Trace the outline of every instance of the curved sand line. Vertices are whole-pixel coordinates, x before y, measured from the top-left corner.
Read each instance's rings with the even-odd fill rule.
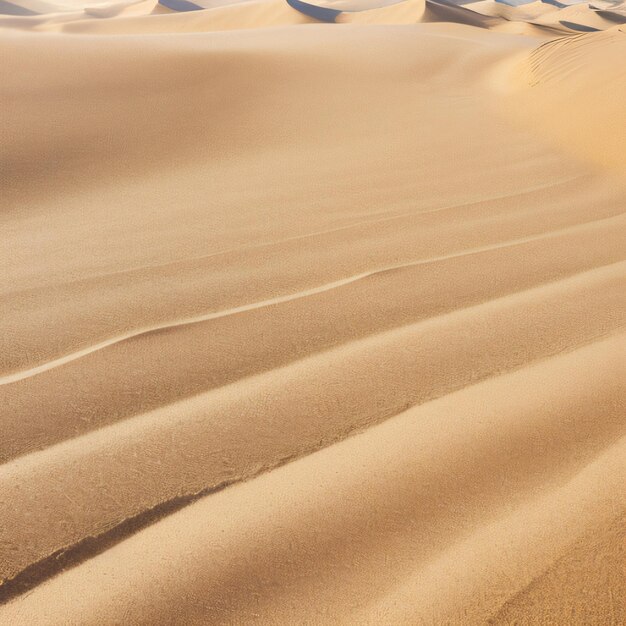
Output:
[[[427,209],[416,212],[414,211],[357,221],[347,225],[308,233],[301,235],[255,244],[250,244],[195,257],[187,257],[181,260],[152,265],[135,266],[116,271],[91,275],[86,280],[94,280],[101,278],[124,275],[145,270],[165,269],[180,266],[195,261],[203,261],[238,253],[267,248],[282,244],[293,242],[299,242],[325,235],[340,233],[368,225],[377,224],[444,211],[450,211],[475,205],[480,205],[485,202],[509,199],[514,194],[509,193],[500,195],[479,198],[459,204],[441,206]],[[581,177],[576,176],[554,181],[517,190],[514,195],[515,197],[523,196],[534,192],[553,188],[568,184]],[[23,291],[3,292],[7,296],[23,293]],[[80,281],[76,280],[63,282],[63,286],[74,284]],[[369,215],[379,216],[381,211]],[[59,286],[58,282],[53,286]]]
[[[573,229],[563,229],[531,237],[521,238],[490,246],[483,246],[458,253],[431,258],[415,262],[386,267],[371,272],[363,273],[310,289],[249,304],[222,311],[202,315],[171,323],[149,327],[118,336],[59,358],[31,369],[7,375],[0,376],[0,385],[16,382],[50,370],[112,345],[140,335],[152,332],[224,317],[306,297],[341,287],[374,275],[398,269],[442,261],[506,247],[550,237],[560,233],[567,232]],[[587,227],[588,223],[573,227],[575,229]]]
[[[190,397],[352,341],[477,304],[621,260],[623,242],[616,227],[620,219],[608,219],[552,236],[547,247],[542,239],[452,259],[387,271],[329,292],[232,316],[143,335],[32,379],[0,388],[0,424],[6,437],[0,448],[0,458],[3,462],[27,452],[121,419]],[[567,256],[571,248],[588,250],[584,258]],[[358,316],[350,312],[351,302],[361,302]],[[489,285],[479,280],[486,272],[490,274]],[[142,389],[140,397],[131,391],[138,383]]]

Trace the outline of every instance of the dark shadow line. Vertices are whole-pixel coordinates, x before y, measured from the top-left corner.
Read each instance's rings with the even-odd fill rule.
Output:
[[[581,24],[576,23],[565,20],[560,20],[560,24],[572,30],[580,32],[598,32],[600,29]]]
[[[175,11],[183,12],[201,10],[204,8],[193,3],[188,0],[159,0],[158,4]]]
[[[60,549],[47,556],[29,565],[14,577],[0,583],[0,605],[5,604],[66,570],[71,569],[100,554],[139,531],[182,509],[203,497],[221,491],[238,480],[233,480],[206,488],[196,493],[172,498],[126,519],[108,530],[98,535],[86,537],[69,547]]]
[[[23,16],[32,16],[39,15],[39,13],[23,7],[14,4],[5,0],[0,0],[0,15]]]
[[[459,5],[450,0],[426,0],[425,4],[427,11],[427,15],[440,21],[455,22],[466,24],[481,28],[487,28],[495,24],[502,22],[501,18],[486,16],[483,15]]]
[[[622,24],[626,23],[626,14],[623,14],[609,10],[596,10],[596,13],[601,17],[608,20],[618,24]]]
[[[322,7],[304,2],[301,0],[286,0],[290,6],[305,15],[324,22],[333,23],[335,22],[337,17],[342,13],[342,11],[330,8]]]

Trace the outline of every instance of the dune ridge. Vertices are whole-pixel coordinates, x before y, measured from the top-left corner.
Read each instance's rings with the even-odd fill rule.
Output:
[[[545,438],[537,437],[515,419],[515,412],[505,411],[499,412],[495,406],[493,407],[494,415],[498,415],[500,419],[508,420],[509,427],[491,430],[488,427],[492,425],[487,419],[487,422],[481,421],[474,422],[471,428],[472,420],[468,421],[464,414],[459,414],[457,406],[457,402],[469,395],[470,402],[475,402],[473,411],[478,411],[484,420],[487,417],[484,411],[483,396],[481,388],[485,384],[490,385],[494,384],[504,386],[509,390],[516,390],[514,394],[519,394],[526,397],[526,403],[530,397],[527,393],[528,388],[514,380],[507,380],[510,376],[526,378],[531,377],[530,385],[533,379],[550,380],[555,380],[556,388],[552,391],[560,401],[563,395],[559,393],[559,385],[565,382],[559,383],[556,381],[568,381],[567,384],[571,389],[581,390],[585,395],[590,391],[590,400],[597,393],[590,384],[582,385],[578,384],[578,380],[588,379],[590,373],[595,371],[593,379],[602,384],[603,372],[597,371],[597,365],[605,362],[604,354],[608,348],[609,353],[616,356],[622,352],[613,340],[605,340],[566,356],[548,360],[534,367],[525,368],[518,373],[506,375],[503,380],[493,378],[493,382],[480,383],[475,387],[468,387],[467,389],[447,397],[440,401],[425,405],[421,409],[417,409],[418,413],[426,411],[427,416],[429,411],[433,411],[429,427],[429,419],[424,416],[419,420],[412,419],[412,413],[405,414],[377,428],[391,429],[394,436],[399,438],[396,445],[402,442],[405,447],[409,445],[416,445],[423,446],[425,450],[430,445],[428,439],[423,439],[427,432],[429,437],[434,437],[444,449],[448,448],[451,444],[450,433],[442,434],[437,425],[441,410],[448,412],[449,417],[454,415],[460,429],[460,440],[457,445],[462,445],[463,449],[467,449],[464,430],[468,428],[478,430],[475,436],[480,440],[482,439],[484,445],[489,449],[499,445],[499,437],[495,437],[495,440],[488,444],[480,434],[489,431],[493,436],[497,433],[504,437],[514,437],[504,449],[500,448],[503,455],[500,459],[500,463],[505,463],[508,468],[508,472],[517,472],[517,481],[521,480],[520,487],[526,485],[518,497],[522,503],[527,496],[524,496],[528,489],[537,496],[537,492],[532,490],[528,482],[533,480],[531,476],[535,476],[534,480],[541,478],[546,481],[547,474],[535,465],[535,458],[532,452],[533,447],[538,445],[543,446],[549,441],[553,441],[553,462],[563,462],[563,457],[561,454],[561,446],[563,442],[558,436],[564,434],[563,429],[573,437],[578,446],[585,445],[589,446],[589,441],[585,433],[581,433],[577,432],[576,428],[570,428],[572,425],[569,421],[576,413],[588,426],[592,426],[593,422],[586,418],[586,413],[585,404],[580,403],[581,397],[571,397],[571,407],[576,406],[580,408],[576,412],[567,411],[563,411],[563,407],[557,402],[552,409],[555,413],[545,412],[545,400],[536,396],[532,402],[535,407],[535,415],[538,420],[546,420],[545,425],[549,430],[554,428],[555,424],[550,423],[552,419],[556,419],[557,414],[564,420],[564,416],[569,415],[570,417],[566,418],[566,423],[561,426],[561,430],[552,431],[552,438]],[[435,503],[438,495],[443,492],[432,493],[428,496],[428,491],[419,491],[416,495],[409,499],[411,504],[407,503],[403,504],[402,494],[406,495],[408,487],[401,481],[395,480],[400,470],[401,475],[406,476],[406,470],[401,470],[393,465],[385,470],[382,474],[390,474],[389,479],[384,480],[380,479],[376,480],[373,476],[382,469],[388,462],[389,455],[393,453],[395,447],[391,446],[381,445],[381,433],[375,433],[372,429],[368,429],[364,434],[347,440],[341,445],[357,446],[361,449],[361,453],[356,457],[351,454],[343,454],[338,450],[334,455],[335,463],[339,463],[345,468],[347,463],[352,463],[352,459],[357,458],[362,458],[363,448],[371,451],[369,453],[382,458],[374,465],[366,463],[357,466],[363,469],[368,468],[368,472],[372,474],[372,477],[367,480],[362,480],[362,477],[356,477],[348,483],[349,490],[344,486],[344,491],[348,494],[355,488],[356,484],[361,485],[361,489],[365,489],[370,490],[380,483],[380,487],[375,488],[385,490],[377,497],[382,497],[389,502],[389,495],[387,490],[393,485],[399,490],[398,499],[394,500],[395,505],[390,508],[386,507],[378,508],[373,501],[370,505],[367,496],[362,502],[362,506],[370,506],[370,512],[378,510],[378,514],[389,515],[393,515],[394,507],[403,506],[408,506],[410,510],[414,511],[413,506],[419,506],[421,508],[425,507],[425,502],[424,498],[434,498]],[[227,501],[231,496],[236,498],[238,493],[242,490],[253,498],[258,497],[259,493],[254,487],[256,481],[263,480],[280,480],[283,473],[286,474],[286,479],[289,484],[294,484],[288,473],[292,468],[294,469],[300,463],[305,463],[310,459],[313,463],[318,455],[314,455],[303,460],[288,464],[283,466],[283,470],[275,470],[264,475],[268,478],[260,477],[244,485],[239,488],[233,487],[222,492],[226,507],[224,520],[231,520],[227,523],[232,528],[232,532],[240,532],[249,533],[250,540],[255,537],[254,528],[255,524],[238,526],[233,518],[232,511]],[[610,477],[609,484],[619,484],[619,480],[623,478],[623,468],[615,473],[620,463],[623,465],[623,454],[620,454],[616,451],[623,451],[623,439],[614,446],[608,445],[606,452],[600,453],[596,460],[588,462],[592,468],[596,466],[596,473],[599,471],[603,481]],[[438,479],[436,474],[431,474],[434,470],[431,459],[437,456],[436,447],[429,455],[414,457],[406,457],[406,455],[399,455],[395,456],[398,463],[405,463],[409,462],[417,464],[416,469],[415,480],[426,480],[426,486],[433,480],[442,488],[444,483],[441,482],[441,475]],[[197,521],[201,524],[197,529],[207,529],[214,528],[214,532],[219,533],[219,529],[213,525],[218,525],[215,518],[219,515],[220,507],[220,503],[216,500],[221,497],[220,494],[215,494],[208,499],[204,499],[190,508],[182,511],[175,515],[194,515],[193,511],[194,507],[202,506],[204,507],[209,506],[208,510],[211,511],[211,517],[215,524],[207,527],[203,522],[205,516],[201,514]],[[318,541],[331,541],[334,533],[330,531],[318,534],[311,530],[316,527],[311,524],[306,515],[300,514],[295,516],[292,523],[299,524],[304,524],[310,529],[304,533],[304,525],[298,533],[294,533],[294,537],[304,537],[301,541],[311,540],[317,537]],[[490,496],[488,491],[482,491],[475,486],[474,489],[467,492],[465,497],[477,498],[474,503],[475,509],[475,514],[478,514],[478,519],[484,519],[485,505],[484,497],[496,497],[493,490]],[[613,493],[612,505],[604,504],[604,511],[603,515],[609,519],[619,499],[617,493],[618,490],[611,491],[597,490],[585,490],[585,493],[591,498],[592,502],[597,499],[599,493]],[[141,549],[143,538],[145,534],[153,532],[157,533],[161,532],[161,523],[151,527],[155,530],[149,529],[137,535],[137,540],[133,543],[125,542],[119,545],[119,549],[124,550],[127,548],[132,550],[135,546]],[[328,491],[319,480],[319,469],[313,472],[309,468],[303,467],[303,469],[313,482],[318,493],[326,495],[322,497],[328,497],[332,491]],[[341,508],[337,512],[337,523],[341,524],[346,523],[359,524],[363,524],[367,518],[366,516],[354,516],[344,512],[340,514]],[[29,602],[30,610],[36,609],[36,607],[44,607],[43,611],[37,613],[39,619],[45,620],[47,608],[50,603],[43,603],[31,594],[27,597],[32,598]],[[345,469],[338,473],[333,463],[327,463],[326,459],[320,458],[321,465],[320,468],[325,466],[327,474],[341,477],[340,480],[344,480],[346,475]],[[455,471],[451,481],[449,477],[445,484],[456,493],[460,494],[464,493],[464,485],[457,483],[458,474]],[[212,598],[214,602],[221,597],[230,588],[224,580],[225,586],[221,592],[219,586],[214,588],[212,592],[205,598]],[[100,557],[95,557],[92,561],[88,561],[86,565],[90,571],[94,567],[99,567],[99,561],[104,559],[108,560],[109,551],[105,551]],[[408,433],[406,421],[411,421],[413,424],[413,429],[420,433],[420,438],[411,440],[407,439]],[[484,479],[491,481],[498,480],[491,467],[487,463],[487,467],[483,465],[481,471],[485,472]],[[500,497],[505,496],[506,507],[515,509],[510,497],[512,493],[505,487],[501,487],[502,492]],[[568,472],[563,473],[563,468],[559,469],[555,467],[552,471],[554,472],[552,480],[557,480],[556,485],[566,477]],[[237,607],[245,612],[240,616],[249,619],[255,615],[248,610],[236,600],[232,606],[235,611]],[[515,463],[511,463],[510,451],[517,448],[520,460],[525,459],[524,464],[520,466]],[[563,372],[568,372],[564,378],[562,374],[554,377],[546,376],[546,367],[549,372],[555,365],[558,373],[559,368],[566,368]],[[454,452],[454,448],[448,450],[445,456],[451,462],[459,463],[460,459],[459,455]],[[167,523],[168,531],[180,532],[176,530],[175,516],[166,519],[163,523]],[[277,603],[274,608],[279,611],[291,606],[291,607],[302,606],[297,603]],[[434,515],[436,520],[438,515],[446,514],[446,508],[442,509],[435,506],[435,509],[430,508],[430,515]],[[308,586],[309,574],[306,575],[306,581],[300,589],[300,593],[315,593]],[[571,522],[576,526],[580,523],[581,516],[572,511],[570,513]],[[445,538],[445,524],[443,525],[432,522],[437,533],[443,533]],[[335,452],[336,446],[331,446],[317,454],[329,455]],[[80,595],[73,597],[71,606],[75,608],[81,604],[85,605],[85,602],[79,602]],[[593,505],[589,505],[589,511],[588,515],[591,515],[591,519],[600,519],[595,517],[598,513]],[[165,569],[159,568],[153,571],[153,575],[160,571],[162,575],[170,576],[170,567]],[[309,501],[308,510],[308,514],[311,513],[310,509],[315,501],[305,494],[301,494],[305,501]],[[224,550],[228,548],[223,542],[214,543],[210,542],[204,543],[207,547],[213,545],[215,550],[218,546],[222,545]],[[354,495],[348,499],[344,506],[353,507],[357,502]],[[193,558],[194,551],[189,553],[183,549],[180,556],[184,559]],[[520,409],[528,415],[528,403],[517,404],[518,411]],[[272,513],[264,505],[257,513],[265,516]],[[373,445],[366,446],[362,445],[362,437],[368,439],[373,438]],[[365,541],[367,536],[360,533],[352,533],[353,540],[358,540],[361,536]],[[109,578],[115,585],[120,584],[128,584],[115,576],[113,579]],[[523,446],[519,447],[520,440],[516,437],[530,437],[530,439],[526,439],[527,443]],[[148,613],[140,618],[136,612],[135,616],[141,622],[143,618],[147,621],[151,620]],[[193,620],[193,615],[194,605],[186,607],[193,612],[184,618]],[[577,507],[581,504],[580,499],[580,493],[577,493],[577,497],[573,499]],[[197,548],[199,544],[195,538],[189,538],[190,545],[194,545]],[[442,468],[450,478],[449,468],[445,466],[446,461],[441,459],[440,463],[444,463],[444,469]],[[219,599],[215,606],[218,612],[215,616],[220,615],[219,609],[225,610],[224,606],[220,607]],[[380,527],[373,525],[370,530],[376,534],[378,528],[385,529],[386,525]],[[246,557],[242,554],[241,567],[247,567],[247,562]],[[313,548],[318,556],[325,553],[329,558],[331,553],[327,552],[321,553],[317,549]],[[481,467],[480,459],[481,455],[476,448],[476,453],[479,455],[477,461],[477,467]],[[398,524],[401,518],[400,517],[396,523],[391,526],[387,532],[393,532],[393,528]],[[129,606],[116,608],[125,614]],[[533,468],[533,472],[529,475],[527,470],[529,462]],[[116,566],[117,561],[114,557],[110,557],[114,559],[107,566]],[[85,576],[85,572],[80,572],[80,567],[76,572],[81,578]],[[62,584],[63,576],[54,580],[58,582],[52,584]],[[513,521],[519,523],[519,516],[512,515]],[[553,503],[553,497],[549,498],[544,498],[543,501]],[[188,584],[189,580],[179,581],[180,586]],[[165,605],[161,605],[157,610],[162,610],[168,604],[164,598]],[[589,369],[577,367],[583,363],[587,364]],[[201,605],[204,596],[201,594],[197,596]],[[457,527],[457,524],[452,524],[447,533]],[[372,590],[366,585],[363,590],[368,593]],[[275,563],[280,563],[280,555],[275,557]],[[255,579],[254,574],[251,573],[251,578],[247,579],[251,582]],[[159,556],[155,555],[155,566],[159,561]],[[152,543],[148,540],[146,546],[149,550]],[[297,484],[301,484],[302,476],[302,470]],[[221,619],[226,619],[226,614],[221,612]],[[590,354],[595,354],[595,357],[589,358],[585,358]],[[76,579],[71,570],[67,575],[71,576]],[[548,456],[545,456],[545,448],[544,455],[545,462],[548,462]],[[240,508],[235,504],[235,510],[245,510]],[[605,462],[603,458],[608,455],[609,460]],[[302,550],[307,550],[306,544],[303,544]],[[84,609],[90,610],[88,602]],[[548,494],[550,494],[550,488],[545,487]],[[232,589],[236,595],[237,586]],[[172,606],[171,610],[178,610],[177,607]],[[417,502],[413,505],[412,502],[417,497]],[[442,545],[446,545],[447,541],[443,540]],[[336,497],[345,497],[337,493]],[[546,506],[541,506],[539,510],[543,510]],[[167,545],[167,542],[163,542],[159,545]],[[140,610],[145,610],[146,606],[142,606]],[[472,480],[471,473],[467,480]],[[332,517],[330,523],[331,524],[335,523]],[[263,493],[272,493],[272,491],[264,491]],[[279,492],[274,492],[280,498]],[[368,552],[364,553],[369,554],[372,559],[372,554]],[[258,601],[262,596],[256,596]],[[584,476],[586,469],[581,472]],[[620,414],[613,414],[617,418]],[[265,563],[261,559],[258,563]],[[269,563],[263,567],[270,567]],[[141,572],[146,570],[137,571],[142,576]],[[11,605],[8,605],[8,609],[11,610]],[[246,570],[241,570],[242,575]],[[74,584],[69,586],[74,589]],[[384,550],[380,557],[384,556]],[[126,562],[122,558],[121,563]],[[87,565],[93,562],[93,566]],[[440,513],[435,515],[436,510]],[[233,613],[231,619],[235,618]],[[390,513],[383,513],[388,510]],[[574,378],[569,378],[571,374]],[[451,407],[449,408],[441,408],[439,407]],[[420,528],[418,527],[412,526],[412,528]],[[219,584],[216,579],[215,584]],[[22,606],[19,610],[24,610]],[[511,444],[515,447],[510,448]],[[104,599],[107,597],[105,592]],[[83,620],[86,616],[87,615],[83,615]],[[337,477],[334,482],[337,483]],[[115,547],[110,550],[116,550]],[[306,573],[306,567],[303,573]],[[171,575],[175,576],[173,571]],[[183,556],[188,553],[187,557]],[[503,398],[505,396],[497,396]],[[554,415],[551,419],[550,415]],[[618,465],[614,465],[617,461]],[[421,501],[419,495],[421,493]],[[400,543],[399,547],[404,543]],[[253,593],[252,597],[256,597]],[[7,615],[11,615],[10,611]],[[481,454],[486,454],[486,451]],[[584,454],[583,457],[578,457],[584,459]],[[617,398],[613,396],[614,400]],[[610,418],[608,424],[610,424]]]
[[[0,5],[0,51],[7,62],[0,85],[2,107],[0,299],[0,622],[14,624],[400,624],[621,623],[624,618],[623,578],[619,571],[626,529],[625,470],[625,141],[622,4],[409,1],[396,3],[325,0],[337,23],[324,23],[281,0],[194,0],[193,7],[153,0],[106,2],[11,0]]]
[[[158,326],[146,329],[139,329],[131,333],[114,337],[102,343],[90,346],[80,351],[69,354],[30,369],[13,374],[9,374],[0,378],[0,385],[19,381],[68,363],[120,342],[146,334],[225,317],[276,305],[338,289],[356,282],[381,274],[407,269],[418,265],[439,263],[502,248],[513,247],[549,237],[555,237],[562,233],[568,233],[568,228],[494,245],[476,248],[440,257],[432,257],[421,261],[388,267],[338,280],[334,282],[291,294],[248,304],[225,310]],[[621,214],[613,218],[600,218],[599,222],[608,220],[607,236],[609,242],[612,236],[616,239],[613,223],[620,224],[623,220]],[[596,229],[590,228],[592,223],[586,223],[581,226],[587,231]],[[603,243],[603,252],[609,252],[606,239]],[[621,258],[616,254],[615,260]]]

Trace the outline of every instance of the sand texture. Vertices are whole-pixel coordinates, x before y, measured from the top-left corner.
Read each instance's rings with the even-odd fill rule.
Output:
[[[626,447],[626,4],[609,0],[590,4],[364,0],[161,0],[0,0],[0,323],[0,625],[300,624],[397,625],[617,625],[625,624]]]

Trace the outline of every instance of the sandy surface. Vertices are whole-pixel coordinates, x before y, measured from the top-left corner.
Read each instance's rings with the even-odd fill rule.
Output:
[[[334,23],[323,23],[280,0],[196,0],[198,10],[182,11],[151,0],[89,3],[81,0],[14,0],[0,3],[1,202],[0,225],[0,624],[624,624],[625,450],[626,271],[626,8],[616,1],[558,7],[538,1],[514,6],[483,0],[463,6],[432,0],[396,3],[320,0],[316,5],[341,10]]]

